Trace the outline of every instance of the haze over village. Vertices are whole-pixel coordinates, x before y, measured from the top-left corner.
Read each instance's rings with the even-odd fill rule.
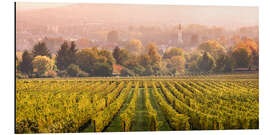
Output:
[[[16,51],[30,50],[34,45],[40,41],[44,41],[51,52],[55,53],[64,41],[74,41],[79,49],[94,47],[102,48],[112,50],[117,46],[124,48],[126,42],[132,39],[136,39],[141,41],[143,46],[150,42],[154,42],[159,48],[161,54],[167,49],[171,47],[180,47],[187,51],[193,50],[201,43],[208,40],[216,40],[226,48],[235,44],[240,40],[244,38],[248,38],[258,42],[258,9],[254,7],[216,7],[198,6],[146,5],[132,5],[110,4],[75,4],[35,3],[16,3]],[[179,36],[179,26],[181,26],[182,44],[178,44]],[[110,39],[109,33],[116,33],[116,39]]]

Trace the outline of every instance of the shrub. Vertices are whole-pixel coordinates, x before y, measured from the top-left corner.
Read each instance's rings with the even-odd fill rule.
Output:
[[[68,75],[72,77],[76,77],[81,70],[80,70],[79,66],[74,64],[70,64],[67,68],[66,70],[67,70]]]
[[[127,68],[123,68],[120,72],[120,75],[123,76],[134,76],[134,72],[132,71]]]
[[[89,74],[85,72],[80,69],[78,65],[72,64],[70,64],[67,69],[68,70],[66,70],[68,75],[72,77],[79,77],[77,76],[82,77],[87,77],[88,75]]]
[[[78,76],[81,77],[88,77],[88,73],[87,73],[83,71],[82,71],[78,73]]]
[[[52,78],[53,78],[57,77],[57,73],[53,70],[50,70],[46,72],[46,76]]]
[[[20,79],[24,79],[29,77],[28,76],[27,74],[17,73],[16,74],[16,78]]]
[[[61,77],[67,77],[68,75],[67,71],[65,70],[59,70],[57,73],[58,76]]]

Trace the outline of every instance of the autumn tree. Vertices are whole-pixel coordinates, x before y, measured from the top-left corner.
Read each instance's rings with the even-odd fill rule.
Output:
[[[161,57],[158,52],[157,46],[153,43],[149,43],[147,46],[147,51],[150,58],[151,64],[152,65],[159,64],[161,60]]]
[[[202,51],[203,52],[207,52],[216,59],[220,56],[218,55],[222,55],[226,53],[226,51],[224,47],[218,42],[215,40],[209,40],[204,42],[198,46],[198,50]]]
[[[35,74],[36,72],[37,77],[40,77],[46,74],[46,72],[50,71],[48,70],[53,70],[54,68],[54,61],[48,57],[46,56],[36,56],[33,60],[33,70]]]
[[[173,56],[171,59],[171,64],[174,68],[175,66],[176,71],[180,73],[183,73],[185,70],[185,58],[182,56]]]
[[[128,41],[124,46],[128,51],[133,53],[138,54],[141,52],[142,52],[143,48],[143,46],[140,40],[134,39],[132,39]]]
[[[184,56],[184,51],[180,48],[171,48],[168,50],[166,50],[163,56],[164,59],[169,59],[173,57],[174,56]]]
[[[240,41],[236,46],[233,52],[234,56],[234,60],[236,65],[236,67],[247,67],[247,65],[251,67],[251,66],[258,67],[259,65],[259,54],[258,48],[259,50],[258,44],[252,40],[248,39],[243,39],[245,40]],[[236,58],[237,56],[235,55],[239,55],[240,57],[240,53],[241,51],[241,55],[245,56],[246,55],[249,57],[244,58],[242,62],[240,62],[240,58]],[[243,54],[245,53],[244,50],[245,50],[247,54]],[[238,64],[242,63],[242,66]],[[243,49],[240,49],[241,48]]]
[[[142,74],[146,71],[145,70],[144,66],[140,65],[138,59],[139,58],[135,56],[131,56],[129,60],[127,61],[125,65],[127,69],[128,69],[134,73],[134,75],[144,75]]]
[[[145,67],[151,64],[151,59],[149,55],[147,54],[140,54],[137,59],[137,60],[140,65]]]
[[[183,73],[185,70],[185,58],[182,56],[174,56],[170,59],[168,59],[168,62],[167,67],[170,72],[174,74],[179,73]]]

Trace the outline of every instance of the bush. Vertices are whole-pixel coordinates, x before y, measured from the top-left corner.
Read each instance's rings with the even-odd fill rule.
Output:
[[[20,79],[24,79],[29,77],[28,76],[27,74],[17,73],[16,74],[16,78]]]
[[[112,65],[111,65],[107,63],[101,63],[97,62],[96,64],[95,62],[93,69],[94,67],[94,69],[91,75],[96,76],[112,76],[112,73],[113,69]]]
[[[82,71],[78,73],[78,76],[81,77],[88,77],[88,73],[87,73],[83,71]]]
[[[123,68],[120,72],[120,75],[123,76],[134,76],[135,75],[133,71],[132,71],[127,68]]]
[[[66,70],[68,75],[72,77],[79,77],[77,76],[82,77],[87,77],[88,75],[89,74],[85,72],[80,69],[78,65],[72,64],[70,64],[67,69],[68,70]]]
[[[69,76],[74,77],[76,77],[81,70],[80,70],[79,66],[74,64],[70,64],[67,68],[66,70]]]
[[[53,70],[49,70],[46,74],[47,77],[53,78],[57,77],[57,73]]]
[[[67,71],[65,70],[59,70],[57,73],[58,76],[61,77],[67,77],[68,75]]]

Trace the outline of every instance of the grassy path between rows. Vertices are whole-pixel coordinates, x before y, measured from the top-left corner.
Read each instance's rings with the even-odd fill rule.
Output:
[[[118,113],[113,119],[109,125],[104,131],[105,132],[119,132],[123,131],[123,129],[121,125],[121,121],[120,116],[121,112],[122,112],[126,109],[130,102],[133,96],[134,92],[134,88],[133,87],[130,91],[126,100]]]
[[[145,89],[143,88],[139,88],[138,97],[136,105],[136,113],[134,121],[132,124],[131,131],[149,131],[147,115],[148,115],[146,106],[145,105],[145,97],[144,93]],[[132,88],[129,93],[127,98],[120,110],[116,115],[108,126],[108,127],[104,129],[104,132],[122,132],[123,130],[121,124],[120,114],[126,109],[130,102],[133,96],[134,92],[134,88]],[[151,88],[149,88],[148,91],[150,96],[150,100],[153,107],[157,112],[158,116],[158,120],[160,123],[159,128],[157,128],[161,131],[167,131],[172,130],[166,120],[164,115],[159,106],[154,96]],[[93,132],[93,128],[94,127],[90,126],[89,127],[82,131],[83,132]]]
[[[132,125],[132,129],[130,130],[135,131],[148,131],[149,129],[148,130],[147,114],[147,110],[145,104],[145,100],[144,89],[142,88],[140,88],[138,93],[138,97],[136,105],[136,112],[134,124]]]
[[[156,101],[157,101],[154,96],[153,91],[153,90],[149,88],[149,95],[152,106],[157,112],[157,118],[160,123],[159,124],[159,128],[158,126],[159,131],[170,131],[172,130],[169,125],[167,121],[166,120],[165,116],[164,116],[163,112],[162,112],[160,107]]]

